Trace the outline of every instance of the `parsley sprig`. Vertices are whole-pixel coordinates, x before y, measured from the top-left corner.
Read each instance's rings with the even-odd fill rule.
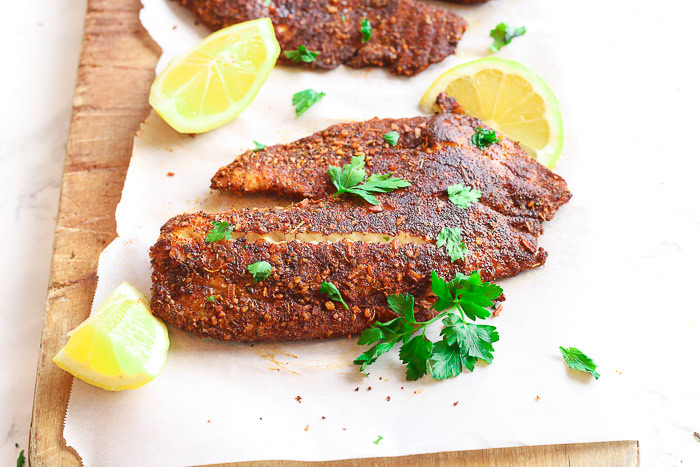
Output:
[[[292,100],[292,104],[295,108],[295,110],[297,117],[301,115],[307,111],[310,107],[323,98],[327,94],[324,92],[318,92],[313,89],[306,89],[306,90],[298,92],[294,94]]]
[[[255,143],[255,148],[251,150],[254,152],[257,152],[267,147],[267,145],[260,143],[257,141],[253,140],[254,145]]]
[[[385,141],[387,143],[394,148],[397,144],[400,136],[398,132],[399,131],[391,131],[382,135],[382,137]]]
[[[491,30],[490,35],[494,40],[493,44],[488,48],[494,53],[498,52],[503,46],[507,45],[515,38],[524,35],[526,32],[526,27],[512,27],[503,22],[498,24],[495,28]]]
[[[294,62],[301,62],[310,63],[314,61],[319,54],[319,52],[313,51],[308,50],[305,45],[300,45],[297,50],[290,50],[284,51],[284,55],[288,58]]]
[[[345,193],[350,193],[359,196],[372,205],[379,205],[377,198],[371,193],[387,193],[397,189],[411,186],[411,182],[395,177],[391,177],[391,173],[383,174],[372,174],[365,180],[366,175],[365,168],[365,160],[364,156],[354,156],[349,164],[344,165],[342,169],[333,165],[329,167],[328,173],[334,185],[338,190],[334,195],[335,196]]]
[[[491,364],[493,357],[493,344],[500,338],[494,326],[475,324],[467,320],[483,319],[491,315],[488,309],[502,293],[502,289],[497,285],[482,281],[478,272],[472,272],[469,276],[458,272],[451,281],[447,282],[432,271],[432,291],[438,297],[432,308],[439,312],[434,318],[424,322],[415,321],[414,298],[411,294],[395,294],[388,297],[388,305],[399,317],[384,323],[377,323],[363,332],[358,341],[359,345],[373,345],[369,349],[358,356],[354,362],[363,372],[382,355],[400,343],[399,358],[406,366],[406,380],[416,380],[427,374],[438,380],[459,376],[465,368],[473,372],[477,358]],[[434,343],[426,335],[427,327],[441,319],[444,326],[440,334],[443,339]]]

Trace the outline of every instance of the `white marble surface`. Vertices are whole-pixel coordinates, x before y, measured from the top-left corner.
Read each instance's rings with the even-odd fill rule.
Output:
[[[36,0],[4,3],[0,23],[0,85],[2,100],[0,107],[0,186],[0,252],[0,369],[0,466],[13,465],[20,450],[27,448],[36,367],[43,316],[63,162],[84,19],[86,0]]]
[[[600,173],[578,174],[571,184],[598,183],[601,190],[610,190],[610,205],[601,208],[596,219],[610,226],[612,240],[619,242],[621,254],[638,257],[640,269],[650,280],[640,281],[638,294],[652,296],[656,311],[647,308],[639,319],[658,321],[659,333],[676,334],[678,345],[659,349],[650,333],[648,347],[623,351],[633,363],[622,371],[647,372],[656,379],[653,407],[639,407],[652,418],[654,437],[641,443],[645,465],[699,465],[700,443],[691,438],[693,431],[700,431],[698,369],[699,332],[697,319],[678,321],[675,315],[700,312],[695,292],[697,288],[700,232],[700,210],[697,191],[700,151],[694,139],[700,125],[698,78],[700,74],[700,43],[696,33],[700,10],[697,4],[680,0],[658,2],[630,0],[614,2],[593,1],[574,7],[572,2],[562,2],[555,16],[576,40],[568,40],[562,63],[568,82],[564,90],[572,107],[566,123],[578,126],[577,138],[567,140],[567,145],[579,145],[601,162]],[[0,232],[2,259],[0,278],[0,465],[11,465],[27,442],[35,373],[62,166],[86,0],[37,0],[5,4],[0,22],[0,56],[4,57],[0,80],[3,100],[0,109],[0,218],[5,219]],[[613,287],[615,278],[626,271],[605,271],[605,258],[600,258],[602,275]],[[634,193],[615,189],[621,178],[635,178]],[[625,296],[617,303],[604,304],[613,316],[617,306],[625,306]],[[601,322],[601,332],[613,339],[615,334]],[[637,332],[633,322],[618,332]],[[605,413],[593,415],[605,423]],[[579,118],[597,114],[597,120]]]

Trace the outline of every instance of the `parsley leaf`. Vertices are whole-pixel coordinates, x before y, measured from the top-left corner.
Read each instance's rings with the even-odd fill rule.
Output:
[[[305,45],[300,45],[297,50],[290,50],[284,51],[284,55],[288,58],[294,62],[301,62],[310,63],[314,61],[319,54],[319,52],[313,51],[308,50]]]
[[[318,92],[312,89],[308,89],[303,91],[298,92],[293,95],[292,104],[295,108],[296,115],[299,116],[306,112],[311,106],[323,98],[327,94],[323,92]]]
[[[515,38],[524,35],[526,32],[526,27],[512,27],[502,22],[493,29],[491,30],[490,35],[494,40],[493,44],[488,48],[494,53],[499,51],[503,46],[507,45]]]
[[[451,202],[460,207],[466,209],[479,200],[482,194],[479,190],[470,187],[466,187],[462,184],[456,184],[448,187],[448,195]]]
[[[212,221],[213,227],[207,234],[205,238],[205,242],[217,242],[224,239],[227,240],[231,240],[232,236],[231,235],[233,228],[226,222]]]
[[[372,28],[371,24],[368,19],[364,19],[361,21],[361,25],[360,30],[362,34],[362,42],[363,44],[369,41],[371,37],[372,32]]]
[[[378,435],[378,438],[374,441],[373,442],[373,443],[378,445],[379,443],[383,438],[381,435]]]
[[[18,456],[16,463],[17,467],[24,467],[26,459],[25,458],[24,454],[24,450],[21,450]]]
[[[461,229],[457,227],[455,228],[444,227],[437,236],[437,247],[445,246],[445,248],[452,262],[454,262],[464,258],[468,251],[467,247],[461,238]]]
[[[216,303],[217,299],[217,297],[216,295],[212,295],[208,297],[207,296],[207,300],[213,303]]]
[[[597,366],[593,360],[578,349],[573,347],[566,349],[560,346],[559,348],[562,355],[569,368],[590,373],[597,380],[600,375],[596,370]]]
[[[256,152],[257,152],[267,147],[267,146],[258,142],[254,140],[253,141],[254,145],[255,143],[255,148],[251,151]]]
[[[493,343],[500,339],[494,326],[473,324],[466,319],[485,318],[491,314],[485,308],[493,305],[493,301],[502,294],[502,288],[482,281],[478,272],[472,272],[469,276],[459,273],[448,283],[432,271],[432,290],[438,297],[432,308],[438,311],[438,315],[426,322],[416,322],[414,311],[414,297],[410,294],[394,294],[387,298],[388,306],[399,316],[385,323],[376,323],[360,335],[358,345],[373,345],[355,359],[354,364],[360,365],[363,372],[382,355],[400,343],[399,358],[406,366],[406,380],[416,380],[429,373],[435,379],[445,379],[460,375],[465,367],[472,372],[478,358],[490,364],[493,360]],[[435,344],[426,337],[426,327],[441,319],[444,327],[441,332],[442,339]]]
[[[335,196],[345,193],[354,194],[362,198],[369,203],[375,205],[379,204],[378,199],[371,193],[387,193],[396,189],[411,186],[411,182],[395,177],[391,177],[391,173],[381,175],[379,174],[372,174],[361,184],[366,175],[364,168],[365,164],[365,160],[364,156],[354,156],[350,163],[343,166],[342,171],[339,167],[333,166],[329,167],[328,173],[334,185],[338,190],[334,195]]]
[[[490,146],[491,144],[500,142],[497,135],[496,135],[495,131],[485,128],[478,126],[471,138],[471,142],[480,149],[484,149]]]
[[[269,6],[271,2],[271,0],[263,0],[263,5],[265,6]]]
[[[392,131],[386,133],[382,135],[382,137],[387,143],[393,147],[397,145],[399,138],[399,133],[396,131]]]
[[[270,264],[266,261],[258,261],[247,266],[248,271],[250,272],[254,279],[255,283],[256,283],[265,279],[271,274],[272,269]]]
[[[323,282],[320,287],[321,293],[328,295],[331,300],[341,302],[346,309],[346,310],[350,310],[347,304],[342,297],[337,287],[332,283],[327,282]]]

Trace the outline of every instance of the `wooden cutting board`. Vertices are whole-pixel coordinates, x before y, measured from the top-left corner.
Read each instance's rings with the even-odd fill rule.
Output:
[[[160,50],[139,23],[138,13],[141,6],[139,0],[89,0],[66,153],[50,278],[36,380],[28,453],[31,466],[81,465],[80,455],[65,444],[63,437],[63,423],[71,390],[72,376],[56,367],[50,360],[66,342],[66,334],[89,315],[97,280],[96,272],[99,254],[116,235],[115,209],[120,197],[131,154],[134,134],[149,111],[148,94]],[[559,466],[581,465],[604,466],[639,466],[639,448],[637,440],[610,443],[577,444],[455,452],[403,457],[352,460],[329,463],[339,466],[451,465],[467,463],[478,466],[526,465]],[[280,466],[297,466],[305,463],[283,461],[274,463]],[[236,465],[253,465],[261,463],[242,463]]]

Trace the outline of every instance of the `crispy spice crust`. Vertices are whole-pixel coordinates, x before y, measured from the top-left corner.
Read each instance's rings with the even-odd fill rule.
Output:
[[[371,66],[386,67],[396,74],[412,76],[452,54],[466,29],[466,21],[446,9],[411,0],[271,0],[267,6],[263,0],[181,0],[204,24],[215,30],[249,20],[265,17],[271,17],[282,50],[294,50],[303,44],[310,50],[321,52],[313,63],[296,63],[281,55],[279,60],[282,64],[324,69],[332,69],[342,64],[358,68]],[[372,26],[372,38],[363,44],[359,25],[363,19],[368,19]]]
[[[418,197],[409,193],[389,197],[393,204],[381,212],[373,212],[363,206],[336,199],[305,202],[282,209],[247,209],[224,214],[197,213],[174,217],[162,228],[160,238],[151,251],[153,269],[152,308],[155,315],[181,328],[201,336],[237,341],[314,339],[352,335],[365,329],[375,320],[385,321],[393,316],[386,305],[386,296],[393,293],[411,293],[418,298],[417,313],[421,320],[433,315],[425,302],[430,293],[430,272],[434,270],[443,277],[452,277],[455,273],[481,269],[485,281],[507,276],[544,264],[546,252],[536,246],[536,237],[511,227],[512,220],[480,205],[459,213],[443,200]],[[203,241],[214,220],[229,222],[236,232],[261,234],[279,232],[302,234],[317,233],[385,233],[392,237],[401,233],[425,236],[427,243],[415,243],[346,241],[312,243],[296,240],[280,243],[241,238],[213,243]],[[471,250],[466,259],[451,263],[443,248],[435,247],[434,239],[439,229],[432,216],[442,218],[441,224],[455,223],[466,229],[463,238]],[[257,261],[269,261],[273,268],[272,275],[256,285],[245,266]],[[340,290],[351,310],[319,293],[320,283],[333,282]],[[413,205],[417,211],[402,221],[402,215],[411,210]],[[211,294],[218,296],[216,304],[206,300]]]
[[[212,179],[212,189],[240,193],[275,193],[287,196],[318,199],[336,192],[326,172],[330,165],[341,166],[348,163],[352,156],[365,155],[368,173],[385,173],[390,171],[413,184],[411,191],[427,195],[445,194],[448,186],[459,183],[482,190],[481,203],[505,215],[550,221],[558,208],[570,200],[571,194],[564,180],[534,160],[515,142],[500,134],[500,142],[482,150],[471,144],[470,140],[477,127],[486,127],[477,119],[451,113],[445,113],[437,116],[400,119],[374,119],[364,122],[338,124],[289,144],[270,146],[258,152],[247,151],[229,165],[220,169]],[[390,131],[398,131],[400,135],[397,146],[391,147],[381,136]],[[443,95],[439,103],[447,112],[460,109]]]

